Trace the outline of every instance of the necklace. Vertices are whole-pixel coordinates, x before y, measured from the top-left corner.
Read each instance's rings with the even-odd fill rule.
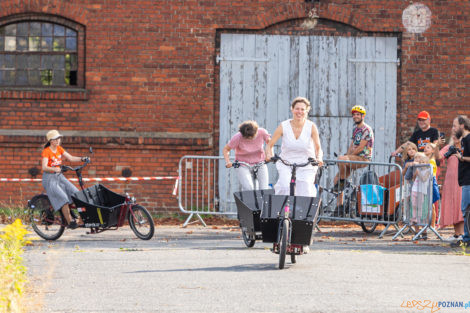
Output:
[[[293,120],[291,123],[291,127],[296,130],[301,130],[303,127],[305,123],[305,121],[302,121],[304,122],[300,125],[296,125],[296,124]]]

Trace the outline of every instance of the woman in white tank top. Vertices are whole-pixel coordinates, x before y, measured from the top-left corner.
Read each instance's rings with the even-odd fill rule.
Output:
[[[282,122],[277,128],[273,135],[272,139],[266,147],[266,157],[268,161],[273,155],[273,147],[277,140],[282,136],[282,141],[280,157],[292,163],[306,163],[309,158],[313,158],[320,162],[321,167],[323,155],[320,143],[318,131],[316,125],[311,121],[307,119],[310,108],[310,103],[306,98],[298,97],[292,101],[291,109],[294,118]],[[317,192],[314,183],[317,167],[309,165],[297,168],[295,196],[302,196],[315,197]],[[283,195],[289,195],[290,189],[291,168],[285,165],[280,162],[275,163],[279,173],[279,178],[274,188],[276,194]]]

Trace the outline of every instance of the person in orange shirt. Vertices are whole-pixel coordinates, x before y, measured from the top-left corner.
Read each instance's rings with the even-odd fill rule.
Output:
[[[42,184],[55,211],[61,210],[68,224],[69,228],[74,229],[78,227],[78,225],[76,221],[72,219],[69,206],[72,202],[71,195],[79,190],[62,174],[61,169],[62,162],[64,158],[71,162],[77,162],[84,161],[87,157],[79,157],[73,156],[67,152],[60,146],[62,135],[56,130],[51,130],[46,135],[47,141],[42,152],[42,169],[43,171]]]

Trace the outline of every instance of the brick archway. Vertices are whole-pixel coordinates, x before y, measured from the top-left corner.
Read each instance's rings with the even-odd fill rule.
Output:
[[[395,30],[374,24],[369,17],[362,14],[357,10],[354,10],[347,5],[325,4],[314,5],[307,3],[293,3],[291,4],[282,4],[268,9],[257,16],[256,21],[256,25],[253,25],[253,29],[264,29],[276,24],[290,20],[307,18],[310,10],[314,8],[316,9],[320,19],[330,20],[348,25],[362,31],[382,32],[385,31],[393,31]]]
[[[35,0],[19,2],[22,4],[17,4],[18,1],[10,0],[3,0],[0,5],[0,18],[8,16],[17,15],[27,13],[46,14],[57,15],[74,21],[83,25],[87,25],[88,21],[87,14],[89,9],[85,8],[79,4],[76,4],[59,0]],[[92,9],[98,9],[102,5],[98,5]]]

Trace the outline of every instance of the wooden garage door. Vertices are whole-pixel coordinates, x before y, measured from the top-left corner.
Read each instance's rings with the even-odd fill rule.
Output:
[[[223,147],[237,130],[238,124],[245,120],[254,119],[272,134],[280,122],[290,117],[290,101],[297,96],[305,96],[311,101],[312,107],[309,118],[318,125],[323,150],[326,158],[334,158],[333,153],[344,154],[348,147],[353,126],[349,108],[357,104],[365,106],[367,111],[366,123],[372,126],[375,132],[374,161],[385,162],[395,146],[396,122],[397,67],[397,37],[344,37],[235,34],[221,34],[220,65],[220,137],[219,150],[221,155]],[[273,184],[278,177],[275,169],[271,167],[270,180]],[[221,197],[230,189],[221,181]],[[220,176],[225,177],[231,173],[221,167]]]

